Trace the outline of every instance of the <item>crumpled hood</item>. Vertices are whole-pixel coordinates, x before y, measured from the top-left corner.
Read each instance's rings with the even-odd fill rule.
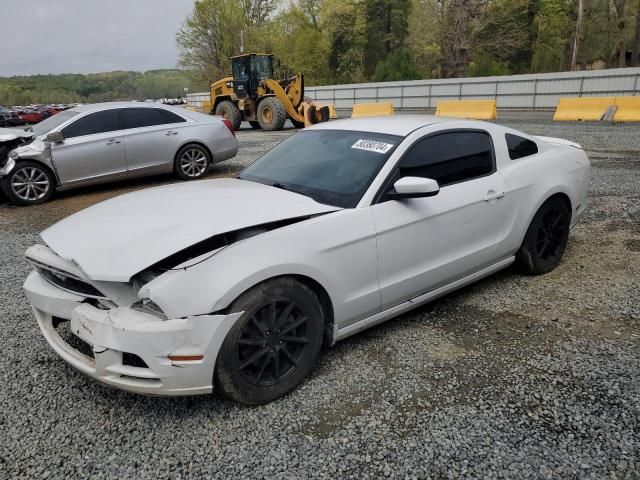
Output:
[[[0,142],[5,142],[13,140],[19,138],[28,138],[33,136],[33,133],[17,128],[0,128]]]
[[[41,233],[42,240],[60,256],[76,263],[90,279],[101,281],[127,281],[135,274],[173,254],[196,243],[216,235],[264,223],[339,210],[339,208],[318,203],[308,197],[261,184],[237,179],[216,179],[158,187],[122,195],[87,208],[55,224]]]

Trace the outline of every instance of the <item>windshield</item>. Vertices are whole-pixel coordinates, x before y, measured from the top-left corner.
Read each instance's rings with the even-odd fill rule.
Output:
[[[35,137],[39,136],[44,135],[48,133],[80,113],[72,110],[66,110],[54,115],[31,127],[31,131],[33,132]]]
[[[293,191],[308,196],[321,203],[346,208],[355,207],[396,146],[402,141],[402,137],[384,134],[335,130],[306,130],[293,135],[269,151],[241,173],[238,178],[266,184]]]

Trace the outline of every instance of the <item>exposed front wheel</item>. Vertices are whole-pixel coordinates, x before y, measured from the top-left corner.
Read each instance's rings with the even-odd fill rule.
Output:
[[[304,284],[290,278],[279,278],[259,285],[240,296],[230,307],[231,312],[245,311],[225,339],[218,355],[214,380],[217,390],[229,398],[248,404],[264,404],[286,394],[298,386],[311,371],[321,348],[324,325],[324,311],[315,293]]]
[[[236,104],[230,101],[226,100],[219,103],[215,110],[215,114],[223,117],[224,118],[229,119],[233,127],[236,132],[240,128],[242,120],[242,114]]]
[[[175,170],[178,176],[185,180],[190,180],[202,178],[207,174],[211,161],[211,155],[203,146],[196,144],[188,144],[181,148],[176,155],[175,166]]]
[[[281,130],[286,122],[287,114],[284,106],[276,97],[268,97],[263,99],[258,106],[257,113],[258,122],[263,130],[270,131]]]
[[[2,178],[0,184],[4,193],[11,202],[20,205],[34,205],[43,203],[49,200],[55,189],[55,178],[49,169],[40,163],[32,161],[20,161],[8,175]]]
[[[555,197],[550,199],[542,205],[534,217],[528,229],[521,247],[516,256],[517,260],[527,273],[536,275],[546,273],[552,270],[559,264],[567,244],[571,217],[571,213],[565,202],[561,198]]]

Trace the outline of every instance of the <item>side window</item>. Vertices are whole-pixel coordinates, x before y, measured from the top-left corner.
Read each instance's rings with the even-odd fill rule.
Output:
[[[123,124],[125,129],[129,129],[176,123],[185,122],[183,118],[167,110],[154,108],[126,108],[121,110],[123,119]]]
[[[65,127],[62,131],[64,138],[70,138],[120,130],[121,128],[115,109],[111,109],[90,114],[83,117]]]
[[[538,151],[537,145],[535,142],[513,134],[507,133],[505,136],[510,158],[513,160],[536,154]]]
[[[471,179],[489,174],[494,170],[493,152],[491,138],[488,133],[477,131],[460,131],[440,134],[423,139],[413,146],[406,156],[401,161],[399,167],[401,176],[415,176],[435,179],[441,186]]]

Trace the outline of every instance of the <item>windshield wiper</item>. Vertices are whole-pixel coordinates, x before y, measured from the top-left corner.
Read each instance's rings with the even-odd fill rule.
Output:
[[[308,196],[308,195],[301,191],[297,190],[278,182],[273,182],[275,183],[269,184],[273,187],[299,194],[303,195]]]

